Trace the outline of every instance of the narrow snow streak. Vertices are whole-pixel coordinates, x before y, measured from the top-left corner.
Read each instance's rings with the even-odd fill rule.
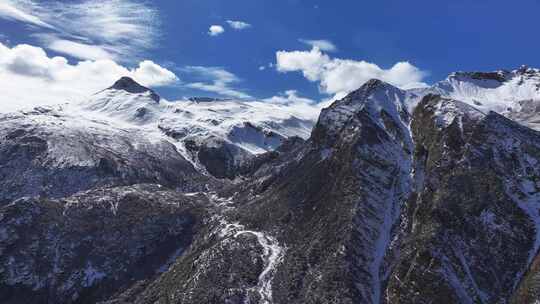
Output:
[[[388,248],[392,240],[392,229],[399,217],[402,202],[408,194],[407,191],[405,196],[402,192],[403,185],[409,183],[409,175],[405,175],[405,177],[401,176],[395,179],[391,189],[391,192],[384,208],[383,221],[379,234],[375,242],[373,259],[369,269],[372,277],[372,303],[380,303],[383,291],[383,283],[387,278],[387,274],[383,274],[381,278],[381,271]],[[410,163],[404,162],[406,164],[405,168],[410,171]],[[399,192],[395,193],[397,189]]]
[[[445,255],[442,259],[443,272],[446,276],[448,280],[460,302],[466,304],[470,304],[475,303],[471,297],[468,293],[463,285],[463,282],[457,277],[456,272],[453,267],[451,263]]]
[[[370,266],[370,271],[372,275],[372,289],[373,293],[372,302],[375,303],[379,303],[381,295],[382,283],[380,276],[380,272],[388,246],[390,242],[392,225],[394,224],[394,218],[393,214],[394,208],[394,197],[395,185],[392,190],[391,199],[386,207],[385,207],[383,224],[379,235],[375,243],[375,251],[373,261]]]
[[[518,272],[517,277],[514,284],[515,289],[517,285],[520,282],[522,277],[531,264],[534,258],[537,254],[540,248],[540,192],[521,185],[522,189],[521,190],[525,198],[519,198],[516,194],[512,192],[512,186],[510,181],[507,181],[505,185],[506,187],[506,192],[530,219],[535,229],[535,238],[533,246],[529,251],[528,256],[527,265],[522,271]]]
[[[467,276],[472,287],[476,294],[480,299],[481,303],[487,303],[488,301],[486,295],[479,287],[467,262],[467,260],[463,254],[462,250],[453,246],[451,246],[455,254],[458,258]]]
[[[236,237],[242,234],[252,234],[256,236],[260,245],[263,247],[263,253],[261,256],[265,263],[265,268],[259,276],[259,280],[257,290],[261,298],[260,303],[265,304],[269,304],[273,303],[272,298],[272,282],[277,266],[282,261],[284,250],[279,244],[276,239],[263,233],[247,230],[246,230],[236,232],[235,237]]]
[[[279,242],[273,237],[263,232],[254,231],[250,230],[246,230],[244,226],[238,223],[232,223],[227,221],[222,213],[217,215],[221,229],[219,232],[220,237],[229,238],[231,237],[236,238],[243,234],[250,234],[255,236],[258,242],[263,249],[263,253],[261,254],[261,258],[264,262],[265,267],[258,277],[258,283],[256,288],[260,298],[259,304],[273,304],[272,293],[272,283],[278,266],[283,259],[285,251],[284,247],[280,246]],[[208,199],[218,207],[219,212],[228,209],[233,202],[231,198],[227,199],[220,198],[214,193],[207,194]]]

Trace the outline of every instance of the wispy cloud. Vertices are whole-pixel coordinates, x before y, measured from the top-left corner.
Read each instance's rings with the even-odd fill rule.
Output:
[[[64,53],[83,59],[110,58],[111,56],[118,60],[135,59],[142,53],[154,47],[159,36],[159,20],[157,10],[151,7],[145,2],[134,0],[86,0],[70,3],[55,0],[44,2],[40,2],[33,0],[5,0],[0,5],[0,18],[15,20],[34,26],[37,36],[47,48],[58,51],[59,45],[68,47],[62,49]]]
[[[204,82],[195,82],[186,84],[187,87],[218,94],[222,96],[244,99],[252,98],[250,95],[231,86],[242,81],[240,78],[222,68],[217,67],[189,66],[183,69],[186,73],[195,75],[205,80]]]
[[[299,41],[303,43],[312,47],[315,47],[323,51],[330,52],[334,52],[338,50],[335,44],[332,42],[328,40],[322,40],[324,39],[319,40],[299,39]]]
[[[32,12],[34,8],[34,3],[30,1],[14,0],[4,0],[0,5],[0,17],[13,20],[24,22],[36,26],[53,29],[54,26],[42,20],[37,16],[33,15]]]
[[[209,28],[208,34],[211,36],[217,36],[225,32],[225,29],[220,25],[211,25]]]
[[[98,59],[114,59],[116,56],[114,50],[108,51],[102,46],[98,46],[86,44],[69,40],[59,39],[58,40],[55,36],[46,43],[47,48],[54,51],[72,56],[76,58],[83,59],[97,60]]]
[[[243,30],[252,27],[252,25],[248,23],[242,21],[228,20],[226,21],[230,27],[236,30]]]

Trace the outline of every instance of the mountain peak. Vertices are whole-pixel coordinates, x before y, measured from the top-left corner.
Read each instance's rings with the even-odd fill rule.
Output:
[[[365,96],[370,94],[374,91],[379,88],[394,88],[394,86],[383,81],[378,79],[370,79],[361,86],[361,87],[347,95],[346,98],[355,98]]]
[[[517,76],[536,76],[540,74],[540,69],[532,68],[526,65],[523,65],[518,68],[514,70],[510,71],[506,70],[500,70],[489,72],[465,72],[461,71],[450,74],[447,80],[470,81],[480,80],[484,81],[489,80],[496,81],[499,83],[503,83],[508,81]]]
[[[387,125],[392,124],[394,129],[404,129],[409,119],[409,114],[405,104],[406,92],[392,85],[377,79],[371,79],[365,83],[358,89],[350,93],[342,99],[336,101],[329,107],[322,110],[318,123],[314,132],[321,142],[332,143],[339,135],[345,126],[353,126],[352,129],[359,130],[358,126],[362,124],[358,119],[364,119],[369,116],[369,120],[385,131]],[[400,130],[399,133],[405,134],[404,131]]]
[[[540,75],[540,69],[534,68],[532,68],[526,65],[521,65],[520,68],[514,71],[515,74],[529,76],[536,76]]]
[[[135,80],[130,77],[125,76],[123,77],[122,77],[113,84],[114,85],[109,88],[112,89],[123,90],[127,91],[131,93],[140,93],[145,92],[151,90],[136,82]]]
[[[159,102],[160,100],[160,96],[150,89],[141,85],[131,78],[126,76],[125,76],[123,77],[122,77],[113,84],[114,85],[108,88],[109,89],[122,90],[127,92],[136,94],[149,92],[151,97],[154,101]]]
[[[360,102],[364,103],[371,95],[380,93],[385,94],[396,95],[394,94],[402,95],[404,92],[400,89],[388,83],[378,79],[371,79],[363,84],[361,87],[345,96],[340,102],[346,104]]]
[[[507,77],[510,72],[503,70],[497,70],[499,71],[487,72],[455,72],[449,75],[449,79],[454,79],[463,81],[468,79],[473,80],[493,80],[501,83],[507,81]]]
[[[210,102],[223,101],[227,101],[231,99],[220,98],[210,97],[205,97],[197,96],[195,97],[191,97],[187,100],[198,103],[203,102]]]

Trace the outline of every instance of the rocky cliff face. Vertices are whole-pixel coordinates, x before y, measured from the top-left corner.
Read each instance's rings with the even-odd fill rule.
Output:
[[[406,211],[402,216],[400,256],[391,277],[387,291],[388,302],[411,303],[447,302],[458,303],[500,303],[508,302],[518,283],[530,264],[538,249],[537,225],[540,203],[537,198],[538,160],[540,134],[517,124],[493,112],[485,114],[461,102],[428,95],[416,109],[411,127],[416,146],[414,178],[418,180],[419,186],[407,205]]]
[[[222,140],[210,141],[182,133],[185,125],[176,125],[165,103],[137,95],[133,105],[122,99],[102,99],[84,112],[85,122],[78,125],[64,110],[38,109],[32,112],[6,115],[0,118],[0,170],[3,186],[0,210],[0,302],[13,303],[319,303],[534,303],[539,300],[540,196],[540,133],[530,128],[526,107],[499,111],[499,103],[523,104],[523,96],[491,102],[494,92],[526,92],[533,101],[536,70],[525,68],[511,72],[457,73],[430,89],[405,91],[375,79],[323,110],[308,140],[285,135],[271,151],[244,156],[228,151],[246,146],[247,141]],[[123,109],[121,117],[132,117],[143,104],[148,115],[162,120],[122,119],[124,125],[113,124],[98,108]],[[478,106],[478,91],[486,98]]]

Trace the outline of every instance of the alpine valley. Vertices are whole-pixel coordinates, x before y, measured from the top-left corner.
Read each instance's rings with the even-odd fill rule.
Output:
[[[540,69],[522,67],[514,71],[457,72],[430,87],[404,90],[374,78],[326,108],[314,106],[300,112],[280,103],[199,98],[170,102],[127,76],[82,102],[32,108],[0,115],[0,303],[133,303],[194,304],[217,303],[237,304],[470,303],[540,303]]]

